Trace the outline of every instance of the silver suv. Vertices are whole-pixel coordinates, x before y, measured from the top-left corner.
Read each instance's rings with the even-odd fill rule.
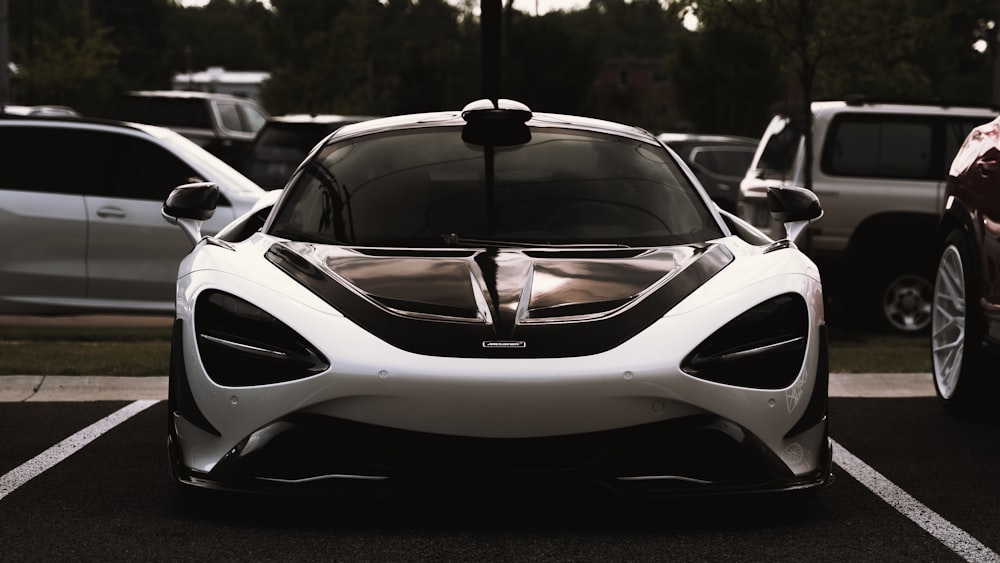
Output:
[[[162,201],[175,186],[199,179],[219,184],[221,209],[205,225],[207,233],[214,233],[245,212],[266,192],[213,156],[174,131],[152,126],[73,118],[1,116],[0,121],[0,146],[5,147],[0,185],[0,239],[8,242],[0,258],[0,314],[166,313],[174,311],[176,275],[180,259],[190,251],[190,243],[178,229],[161,218]]]
[[[930,323],[934,273],[936,263],[934,239],[949,165],[970,130],[996,117],[995,110],[973,107],[833,101],[812,103],[814,151],[811,187],[823,203],[825,215],[813,224],[801,245],[821,267],[831,320],[849,324],[874,322],[884,328],[906,333],[922,332]],[[766,187],[777,184],[804,185],[805,142],[802,133],[804,120],[793,115],[776,115],[764,131],[753,162],[741,184],[738,214],[766,232],[775,233],[766,204]]]

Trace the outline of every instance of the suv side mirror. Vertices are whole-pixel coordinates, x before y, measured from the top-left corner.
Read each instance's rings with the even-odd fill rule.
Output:
[[[823,211],[818,198],[812,191],[803,188],[791,186],[777,186],[768,188],[767,196],[768,207],[772,217],[776,221],[784,224],[786,231],[786,240],[793,242],[801,233],[810,222],[823,216]]]
[[[167,197],[162,208],[161,213],[165,220],[180,227],[194,245],[202,239],[201,229],[202,223],[212,217],[216,208],[219,197],[219,187],[213,183],[207,182],[199,182],[177,186]]]

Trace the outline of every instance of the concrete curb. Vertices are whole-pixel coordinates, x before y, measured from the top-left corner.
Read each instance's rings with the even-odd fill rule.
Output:
[[[167,396],[167,376],[139,377],[87,376],[17,376],[0,376],[0,402],[78,402],[103,401],[165,400]],[[931,397],[936,396],[930,373],[897,373],[893,374],[831,374],[829,389],[831,397],[868,397],[872,398]]]
[[[62,376],[0,376],[0,402],[67,402],[157,400],[167,399],[167,377]]]

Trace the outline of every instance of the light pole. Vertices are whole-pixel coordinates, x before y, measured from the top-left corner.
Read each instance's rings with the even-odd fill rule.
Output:
[[[9,99],[9,30],[8,7],[8,0],[0,0],[0,113],[4,112]]]

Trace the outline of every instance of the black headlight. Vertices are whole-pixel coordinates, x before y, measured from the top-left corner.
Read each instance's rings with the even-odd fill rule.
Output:
[[[201,359],[209,377],[219,385],[240,387],[270,384],[301,379],[324,371],[329,368],[329,362],[300,335],[270,314],[242,299],[220,291],[207,291],[199,296],[195,310],[195,327]]]
[[[789,386],[799,374],[805,355],[808,333],[808,309],[803,298],[796,294],[785,294],[761,303],[732,320],[705,340],[682,361],[681,368],[687,373],[698,378],[728,385],[764,389],[780,389]]]

